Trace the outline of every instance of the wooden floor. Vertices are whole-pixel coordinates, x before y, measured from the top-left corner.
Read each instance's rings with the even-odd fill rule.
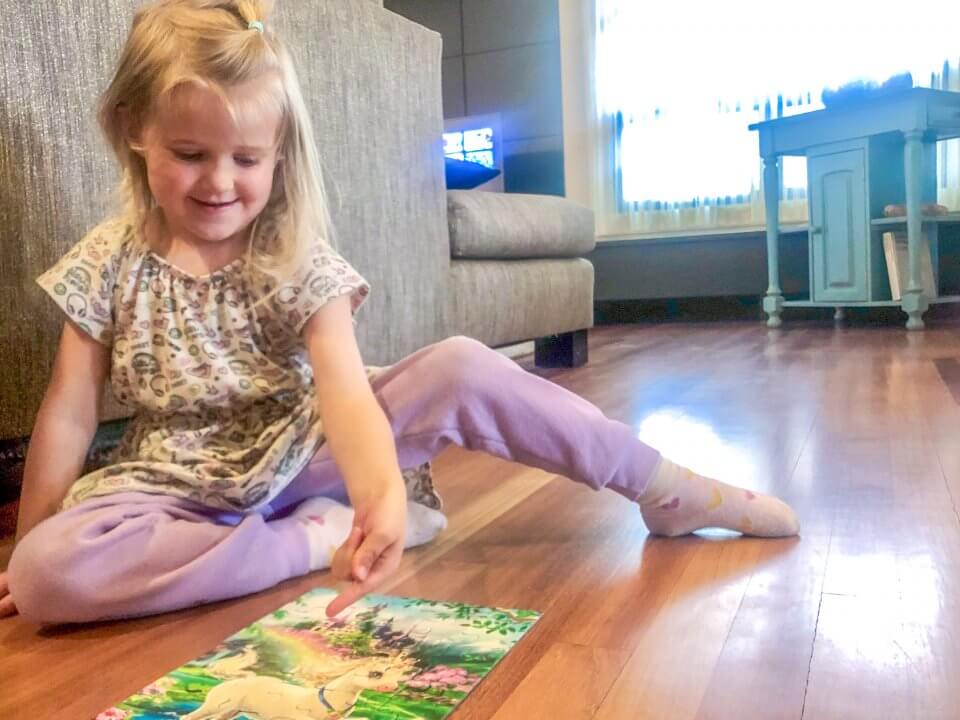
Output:
[[[390,593],[541,610],[544,618],[453,715],[458,720],[493,718],[497,720],[839,718],[960,718],[960,442],[960,326],[947,323],[910,335],[899,326],[835,328],[828,324],[792,324],[774,333],[753,322],[608,326],[592,331],[589,366],[548,376],[593,401],[674,459],[750,488],[778,493],[796,506],[803,524],[801,539],[749,540],[715,533],[672,540],[649,538],[635,507],[614,493],[594,493],[559,477],[458,450],[441,456],[436,468],[451,520],[451,528],[434,544],[409,553]],[[246,599],[151,619],[44,632],[17,619],[0,622],[0,718],[87,718],[206,649],[230,633],[329,578],[321,573]]]

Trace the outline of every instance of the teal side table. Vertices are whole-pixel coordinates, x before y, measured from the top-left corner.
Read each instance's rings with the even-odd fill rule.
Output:
[[[932,251],[936,253],[937,225],[947,222],[960,222],[960,213],[943,216],[921,217],[921,204],[936,202],[936,141],[960,137],[960,93],[914,88],[852,104],[749,125],[750,130],[758,130],[765,200],[769,284],[763,305],[769,327],[780,327],[784,308],[794,306],[833,306],[840,318],[843,308],[859,306],[900,306],[907,315],[907,329],[923,329],[923,315],[931,303],[960,302],[958,294],[926,298],[921,281],[922,233],[926,233]],[[779,280],[779,232],[780,158],[785,155],[806,156],[808,163],[809,247],[810,251],[810,298],[785,302]],[[901,300],[892,301],[881,242],[882,232],[906,227],[908,239],[908,281]],[[888,204],[906,204],[906,218],[883,218],[883,207]]]

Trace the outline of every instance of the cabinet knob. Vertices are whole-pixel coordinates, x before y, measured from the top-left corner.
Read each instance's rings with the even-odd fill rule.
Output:
[[[813,235],[818,235],[822,234],[823,230],[824,229],[820,226],[814,226],[810,227],[810,234]]]

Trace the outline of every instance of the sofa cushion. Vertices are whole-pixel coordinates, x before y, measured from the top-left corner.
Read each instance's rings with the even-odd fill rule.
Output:
[[[593,212],[563,198],[545,195],[510,194],[478,191],[460,191],[452,190],[447,193],[447,216],[450,234],[450,250],[452,258],[492,259],[515,258],[552,258],[575,257],[588,253],[595,245]]]
[[[593,325],[593,303],[594,273],[592,263],[582,258],[528,260],[455,260],[451,262],[450,299],[452,326],[458,333],[479,339],[493,347],[554,334],[589,328]]]

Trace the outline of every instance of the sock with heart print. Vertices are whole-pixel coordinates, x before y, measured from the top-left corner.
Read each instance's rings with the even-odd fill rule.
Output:
[[[670,536],[685,535],[702,528],[715,527],[733,530],[748,535],[762,537],[779,537],[792,536],[799,533],[799,521],[791,508],[778,498],[737,487],[701,475],[661,457],[646,488],[638,501],[644,521],[652,534]]]

